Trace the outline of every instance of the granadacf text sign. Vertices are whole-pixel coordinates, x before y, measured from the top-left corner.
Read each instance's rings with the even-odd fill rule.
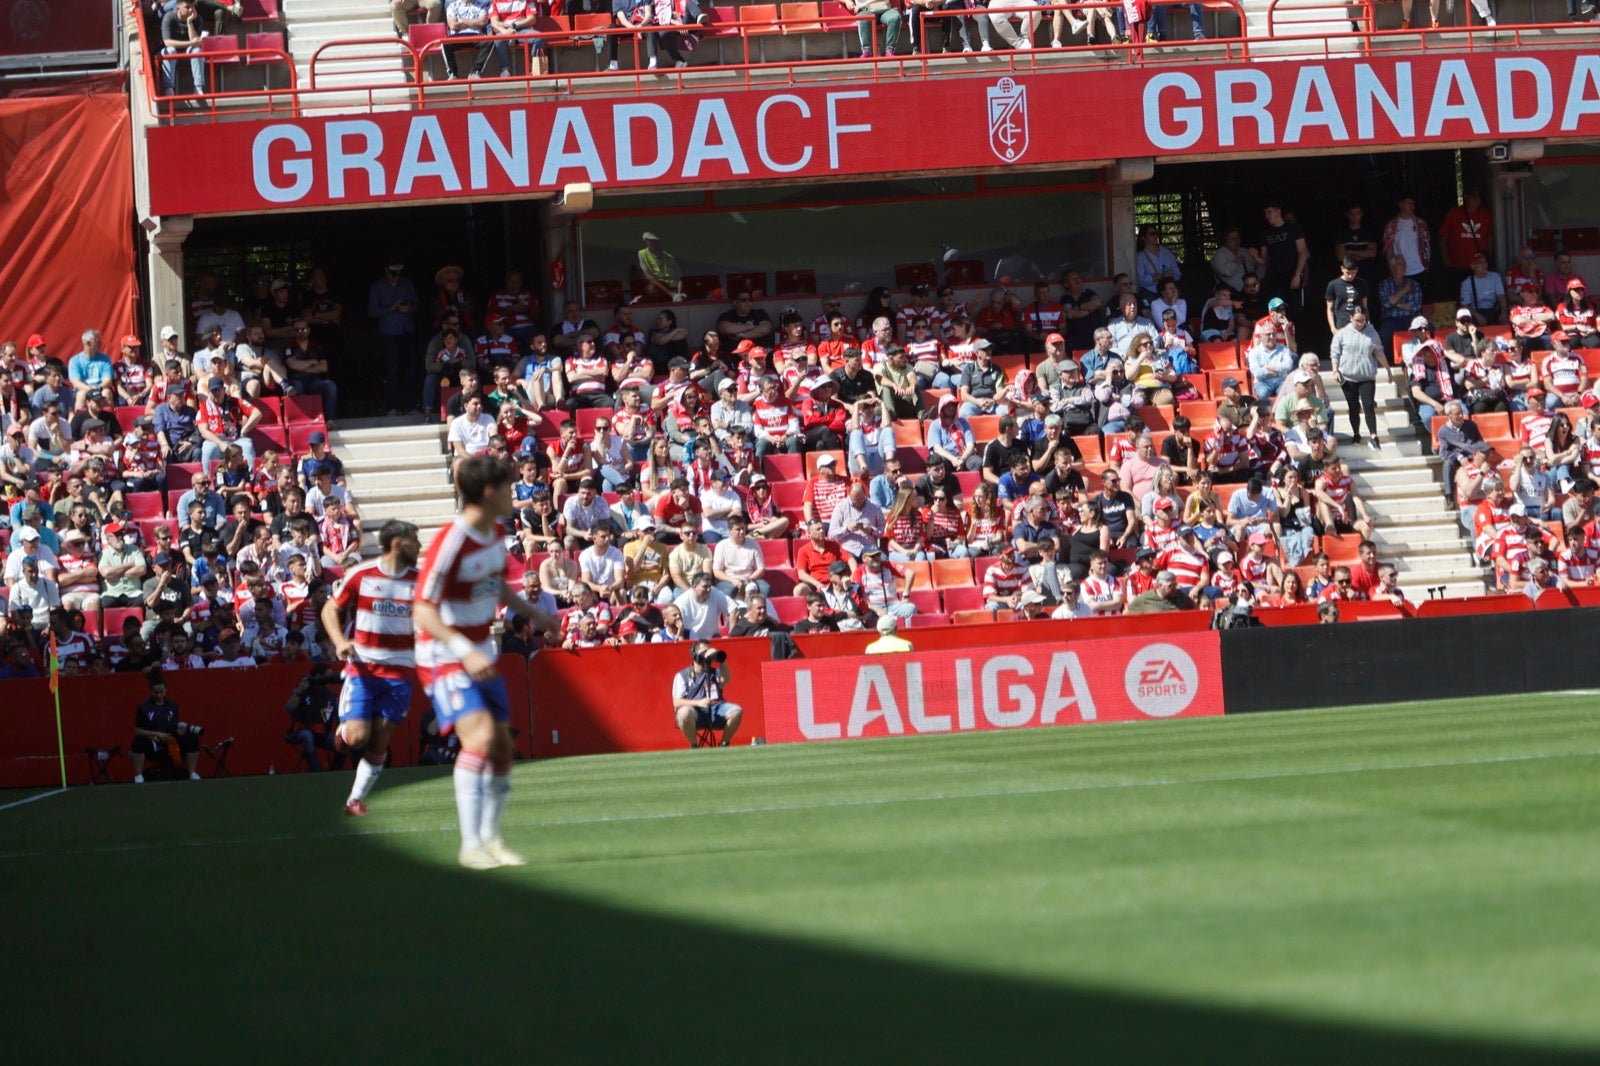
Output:
[[[812,660],[800,659],[763,663],[762,678],[767,740],[779,742],[959,732],[1101,722],[1222,715],[1223,705],[1219,642],[1214,632],[1054,643]]]
[[[1571,50],[1455,57],[1419,56],[1144,69],[1055,71],[996,78],[953,77],[883,82],[862,87],[665,93],[654,99],[625,98],[164,127],[148,132],[153,214],[219,214],[422,199],[491,198],[553,192],[574,181],[603,187],[700,186],[710,182],[832,178],[912,171],[964,171],[997,164],[1044,165],[1151,155],[1218,154],[1513,138],[1600,137],[1600,56]],[[1100,125],[1087,137],[1081,124],[1062,120],[1056,102],[1086,98],[1138,102],[1128,121]],[[244,160],[246,170],[223,181],[194,179],[198,159]]]

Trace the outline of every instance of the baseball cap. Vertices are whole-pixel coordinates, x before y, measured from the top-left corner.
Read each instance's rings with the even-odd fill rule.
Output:
[[[924,284],[913,284],[908,289],[908,294],[912,296],[926,296],[928,292],[928,287]]]
[[[1270,300],[1267,305],[1269,310],[1275,310],[1281,308],[1286,307],[1286,302],[1281,298],[1275,297]]]
[[[1224,378],[1221,384],[1224,389],[1230,387],[1239,387],[1240,383],[1236,377],[1230,376]]]
[[[1266,544],[1270,542],[1270,538],[1267,534],[1258,531],[1249,535],[1247,542],[1252,545],[1261,544]]]
[[[311,434],[308,438],[308,444],[315,445],[326,444],[327,440],[326,434],[320,431]]]
[[[1151,558],[1155,558],[1157,554],[1154,550],[1148,547],[1141,547],[1135,553],[1135,561],[1140,561]]]
[[[1173,509],[1173,501],[1169,498],[1161,498],[1154,502],[1154,510],[1169,511]]]
[[[34,333],[27,338],[26,347],[31,348],[44,346],[46,342],[45,338],[40,334]]]
[[[1064,336],[1058,332],[1052,332],[1046,336],[1045,340],[1047,344],[1064,344],[1065,340]]]
[[[123,337],[120,344],[125,347],[142,347],[142,342],[137,336],[129,334]]]
[[[1508,509],[1509,514],[1515,516],[1521,516],[1526,517],[1528,512],[1526,506],[1520,501],[1511,505]]]
[[[226,384],[223,378],[214,375],[208,379],[207,387],[208,391],[215,391],[219,389],[225,389]]]
[[[151,560],[154,565],[170,565],[172,561],[169,553],[165,552],[157,552]]]
[[[1570,342],[1570,336],[1565,330],[1555,330],[1550,335],[1551,339],[1566,342]]]
[[[7,428],[7,435],[23,436],[25,431],[22,425],[18,422],[14,422]]]
[[[988,340],[980,337],[971,343],[975,351],[988,349],[991,346]]]
[[[1062,362],[1059,366],[1060,371],[1064,373],[1081,371],[1081,366],[1075,359],[1069,359]]]
[[[1410,330],[1426,330],[1431,328],[1431,323],[1428,318],[1422,315],[1416,315],[1410,324]]]
[[[1471,262],[1487,262],[1487,258],[1486,254],[1480,251],[1475,253],[1471,258]]]
[[[869,546],[861,552],[861,557],[866,558],[872,556],[879,556],[883,555],[882,548],[875,546]]]
[[[1193,526],[1185,524],[1177,527],[1176,532],[1179,537],[1191,535],[1194,531]]]
[[[159,338],[163,340],[179,338],[181,335],[177,329],[170,325],[164,325],[159,332]]]
[[[829,575],[847,575],[851,572],[849,565],[841,560],[832,563],[829,567]]]
[[[1023,605],[1038,604],[1045,604],[1047,600],[1044,594],[1035,589],[1031,589],[1021,595],[1020,602]]]
[[[221,631],[218,638],[219,643],[240,639],[237,631],[231,628],[228,628]]]
[[[1473,313],[1468,307],[1460,307],[1457,311],[1455,316],[1457,320],[1466,319],[1470,319],[1473,317]]]
[[[817,464],[819,468],[825,466],[834,466],[837,462],[836,457],[831,454],[824,454],[818,459]]]
[[[38,530],[30,526],[24,526],[17,534],[18,539],[26,541],[35,540],[40,540],[40,535]]]
[[[102,532],[108,534],[115,535],[119,535],[125,532],[127,527],[124,523],[116,521],[108,523],[102,527]]]
[[[878,633],[886,635],[896,633],[898,628],[898,623],[896,619],[893,615],[884,615],[877,620],[876,627]]]
[[[84,420],[81,425],[81,429],[86,432],[96,430],[102,430],[106,429],[107,424],[102,420],[95,418],[89,418]]]
[[[274,292],[290,288],[288,281],[280,278],[272,281],[269,289]]]
[[[642,235],[642,239],[647,241],[660,239],[653,231],[645,231]]]
[[[755,474],[750,480],[750,486],[753,487],[759,484],[769,484],[768,480],[763,474]]]
[[[1586,285],[1581,278],[1575,276],[1570,278],[1567,283],[1567,289],[1586,289]]]
[[[1234,556],[1232,552],[1225,550],[1217,552],[1215,559],[1217,563],[1222,564],[1229,563],[1234,561]]]
[[[689,361],[681,357],[675,357],[668,362],[668,369],[689,369],[690,365]]]
[[[60,539],[63,543],[88,540],[86,534],[81,530],[73,528],[66,531],[60,534]]]

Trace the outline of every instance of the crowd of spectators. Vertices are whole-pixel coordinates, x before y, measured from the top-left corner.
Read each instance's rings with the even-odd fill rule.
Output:
[[[574,301],[548,331],[529,326],[526,353],[514,339],[490,350],[463,339],[459,313],[447,312],[429,350],[462,350],[446,441],[455,458],[490,451],[519,465],[515,541],[525,593],[565,612],[567,645],[873,626],[878,618],[950,613],[950,597],[926,599],[932,564],[970,560],[973,608],[1030,617],[1232,606],[1239,599],[1271,605],[1374,597],[1404,603],[1392,566],[1375,559],[1374,517],[1340,448],[1382,448],[1372,417],[1372,386],[1392,362],[1368,320],[1364,290],[1336,313],[1333,367],[1350,403],[1351,435],[1337,434],[1318,355],[1300,350],[1297,325],[1279,291],[1306,284],[1303,239],[1289,231],[1278,271],[1266,246],[1246,273],[1230,299],[1226,338],[1238,342],[1236,370],[1201,374],[1192,317],[1175,288],[1177,262],[1154,241],[1144,241],[1136,274],[1118,276],[1107,300],[1072,273],[1021,294],[1000,286],[974,312],[951,287],[911,287],[904,303],[878,288],[856,309],[830,297],[810,321],[792,309],[765,310],[744,290],[700,338],[690,338],[669,309],[640,324],[623,304],[604,327]]]
[[[333,655],[316,617],[333,580],[360,555],[361,517],[345,485],[342,463],[327,447],[326,423],[312,423],[298,454],[289,452],[278,405],[298,394],[322,396],[330,414],[335,396],[315,330],[337,327],[338,304],[319,306],[320,271],[307,294],[294,294],[280,281],[263,285],[264,306],[240,314],[221,291],[200,291],[191,304],[193,351],[178,328],[164,327],[153,358],[136,336],[123,336],[110,355],[99,331],[85,330],[74,355],[57,355],[42,335],[0,345],[0,486],[3,493],[5,622],[0,635],[0,676],[33,676],[48,667],[46,651],[53,638],[64,674],[250,666],[265,662],[309,662]]]

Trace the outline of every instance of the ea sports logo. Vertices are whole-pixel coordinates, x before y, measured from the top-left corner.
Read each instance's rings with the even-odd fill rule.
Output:
[[[1125,688],[1130,700],[1139,711],[1151,717],[1171,717],[1181,713],[1191,705],[1200,688],[1198,671],[1192,659],[1182,648],[1166,643],[1148,645],[1131,659],[1125,671]]]

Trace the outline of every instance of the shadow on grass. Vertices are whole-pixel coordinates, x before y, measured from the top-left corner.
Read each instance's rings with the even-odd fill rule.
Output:
[[[18,928],[0,987],[9,1011],[7,1059],[12,1062],[287,1062],[320,1063],[709,1062],[1016,1062],[1020,1061],[1525,1064],[1594,1061],[1594,1055],[1310,1020],[971,972],[718,927],[716,884],[660,884],[661,899],[678,902],[680,918],[647,915],[528,887],[499,871],[475,875],[427,862],[368,837],[335,834],[257,856],[237,846],[92,861],[106,879],[96,893],[76,884],[53,902],[69,911],[83,900],[106,900],[101,909],[59,922],[59,932]],[[50,913],[49,901],[33,900],[10,917]],[[4,895],[22,902],[24,886],[11,880]]]

